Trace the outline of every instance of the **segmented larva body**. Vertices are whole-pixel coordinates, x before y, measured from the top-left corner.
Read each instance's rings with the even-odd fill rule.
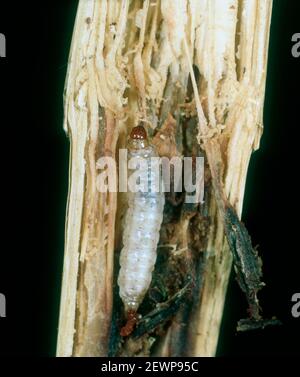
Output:
[[[120,270],[118,278],[119,292],[127,314],[136,312],[144,297],[150,285],[157,254],[156,252],[163,215],[163,210],[165,201],[163,192],[150,192],[150,180],[157,179],[158,169],[150,169],[151,157],[157,157],[154,147],[148,144],[146,132],[142,126],[138,126],[133,129],[130,136],[129,148],[129,157],[144,158],[147,162],[147,175],[149,191],[143,192],[129,193],[129,206],[126,214],[124,231],[123,236],[123,247],[120,257]]]

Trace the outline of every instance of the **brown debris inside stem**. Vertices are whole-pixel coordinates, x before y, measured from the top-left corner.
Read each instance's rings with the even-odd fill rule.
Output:
[[[133,310],[129,310],[127,313],[127,321],[125,325],[121,329],[120,334],[122,337],[126,337],[130,335],[132,332],[133,331],[138,319],[138,315],[136,311]]]

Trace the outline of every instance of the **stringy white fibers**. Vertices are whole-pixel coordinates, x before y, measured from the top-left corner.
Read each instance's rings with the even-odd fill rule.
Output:
[[[126,214],[123,236],[123,247],[120,257],[120,270],[118,278],[119,293],[124,305],[126,313],[136,311],[141,303],[150,285],[152,277],[152,273],[156,260],[156,252],[163,215],[163,210],[165,201],[163,192],[151,192],[150,187],[150,183],[157,180],[158,169],[150,169],[151,157],[158,157],[154,147],[148,144],[145,134],[141,136],[139,127],[134,128],[138,130],[132,133],[128,148],[129,150],[129,158],[145,159],[147,163],[143,168],[148,170],[145,175],[148,180],[148,191],[144,192],[129,193],[129,207]]]

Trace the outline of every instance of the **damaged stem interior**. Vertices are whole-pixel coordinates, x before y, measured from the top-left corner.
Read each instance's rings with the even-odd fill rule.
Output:
[[[238,283],[245,294],[245,318],[237,324],[240,331],[276,323],[276,319],[264,320],[256,295],[263,285],[260,259],[251,244],[250,236],[240,219],[247,171],[251,153],[258,148],[263,128],[263,113],[269,32],[272,6],[272,0],[180,0],[176,1],[166,0],[83,0],[79,2],[74,29],[65,88],[65,114],[64,127],[70,139],[70,180],[66,224],[65,251],[57,351],[58,356],[213,356],[216,351],[229,276],[233,261]],[[150,285],[138,309],[138,315],[126,337],[120,331],[127,321],[117,282],[120,265],[119,261],[123,243],[124,220],[128,206],[128,194],[121,192],[99,192],[96,181],[100,171],[98,162],[100,157],[112,157],[120,167],[119,150],[127,147],[130,132],[142,123],[150,143],[160,157],[204,157],[204,203],[186,203],[185,193],[167,192],[156,251],[157,257]]]

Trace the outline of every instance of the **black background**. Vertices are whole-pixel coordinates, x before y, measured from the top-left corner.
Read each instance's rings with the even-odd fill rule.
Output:
[[[55,349],[63,255],[65,209],[67,190],[69,143],[62,129],[63,111],[62,97],[71,37],[77,5],[77,0],[49,2],[11,2],[11,9],[4,9],[4,5],[0,4],[0,32],[5,34],[7,41],[7,58],[0,60],[1,187],[5,190],[1,197],[1,211],[0,292],[7,296],[7,318],[0,318],[0,355],[55,356]],[[247,183],[243,219],[264,261],[264,280],[267,285],[260,293],[260,298],[266,317],[276,316],[282,320],[283,326],[237,335],[235,331],[236,322],[245,316],[246,302],[233,277],[230,282],[217,355],[300,355],[299,335],[300,331],[300,320],[291,317],[291,297],[296,292],[300,292],[299,237],[299,156],[300,98],[299,91],[300,59],[291,57],[292,34],[300,31],[300,9],[298,0],[274,0],[264,121],[265,128],[260,148],[252,157]]]

